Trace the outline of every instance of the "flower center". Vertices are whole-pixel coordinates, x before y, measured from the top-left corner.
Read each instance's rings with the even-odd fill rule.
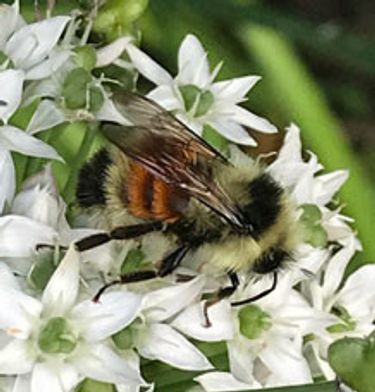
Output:
[[[213,94],[209,91],[204,91],[194,85],[190,84],[188,85],[180,86],[179,89],[182,95],[186,112],[190,112],[195,117],[200,117],[206,114],[212,106],[214,102],[214,98]]]
[[[240,326],[240,333],[249,339],[255,339],[259,337],[263,332],[268,330],[271,328],[272,324],[270,315],[262,310],[261,308],[254,304],[250,304],[241,309],[238,314]]]
[[[328,332],[333,333],[340,333],[345,332],[354,331],[356,327],[356,323],[351,317],[347,310],[344,307],[340,306],[335,306],[332,310],[332,311],[336,316],[340,318],[342,322],[332,325],[326,328]]]
[[[72,352],[76,346],[77,342],[77,338],[71,331],[68,324],[67,320],[62,317],[55,317],[50,319],[41,331],[38,340],[38,345],[42,352],[53,354],[58,353],[63,353],[67,354]]]

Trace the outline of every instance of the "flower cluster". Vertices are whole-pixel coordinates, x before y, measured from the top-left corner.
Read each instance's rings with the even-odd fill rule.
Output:
[[[257,302],[233,308],[227,298],[209,308],[211,327],[204,325],[203,310],[206,294],[218,288],[219,280],[193,270],[188,262],[177,272],[193,274],[188,282],[178,282],[174,277],[112,288],[103,294],[97,303],[91,300],[99,288],[130,265],[141,267],[154,261],[169,249],[162,237],[152,234],[140,242],[132,240],[120,244],[110,243],[81,254],[75,249],[74,242],[101,230],[66,218],[67,205],[60,195],[50,165],[24,180],[20,191],[16,195],[16,174],[11,152],[49,159],[63,160],[55,149],[38,138],[39,133],[67,122],[83,121],[93,124],[107,120],[128,125],[128,120],[116,108],[111,99],[111,89],[124,82],[106,74],[106,67],[113,66],[126,73],[133,88],[139,74],[156,85],[147,95],[201,136],[210,128],[231,142],[226,153],[233,164],[255,164],[237,145],[256,145],[246,128],[268,133],[277,132],[274,125],[239,105],[260,77],[248,76],[216,82],[221,64],[211,71],[205,50],[196,36],[190,34],[183,40],[178,53],[178,74],[174,77],[135,45],[135,37],[121,36],[108,45],[95,48],[88,43],[92,21],[82,28],[80,15],[50,17],[28,25],[19,13],[18,0],[12,6],[0,5],[0,171],[2,182],[0,194],[0,386],[4,391],[20,392],[45,390],[45,384],[51,392],[88,391],[107,385],[119,392],[153,391],[154,381],[143,376],[141,363],[157,360],[173,368],[194,372],[196,384],[206,391],[236,391],[266,387],[311,383],[317,379],[331,380],[336,377],[327,360],[329,344],[344,336],[362,337],[374,331],[375,295],[371,285],[375,278],[375,265],[363,266],[344,280],[345,271],[353,255],[362,248],[351,226],[352,220],[343,214],[333,198],[349,175],[343,170],[324,174],[317,157],[311,152],[303,156],[299,128],[292,124],[286,131],[283,146],[267,169],[274,179],[287,189],[299,212],[305,235],[295,254],[296,261],[282,273],[275,291]],[[261,279],[243,274],[239,289],[230,300],[248,298],[270,286],[268,275]],[[230,363],[226,369],[217,370],[200,342],[222,342]],[[24,128],[15,125],[14,116],[30,104],[35,106]]]

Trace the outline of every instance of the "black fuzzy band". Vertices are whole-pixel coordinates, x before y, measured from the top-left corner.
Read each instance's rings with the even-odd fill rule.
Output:
[[[89,162],[83,165],[80,171],[77,185],[76,196],[78,202],[81,207],[85,208],[97,205],[104,205],[106,201],[104,184],[108,168],[112,162],[109,153],[104,147],[96,153]]]

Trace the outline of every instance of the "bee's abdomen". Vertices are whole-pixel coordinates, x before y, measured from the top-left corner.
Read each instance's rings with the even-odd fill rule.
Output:
[[[105,184],[105,180],[107,175],[107,171],[112,162],[109,152],[104,148],[96,153],[89,162],[83,165],[80,171],[77,185],[76,196],[79,205],[84,208],[101,205],[105,205],[106,201]]]
[[[181,207],[185,204],[186,200],[175,187],[154,176],[148,171],[140,165],[133,162],[130,166],[127,191],[127,207],[129,212],[135,216],[144,219],[151,219],[160,220],[171,223],[179,219],[181,215]]]

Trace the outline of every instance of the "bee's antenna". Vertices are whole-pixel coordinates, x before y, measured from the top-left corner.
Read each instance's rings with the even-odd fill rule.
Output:
[[[271,287],[263,291],[252,297],[248,298],[244,300],[232,302],[231,305],[232,307],[244,305],[249,303],[254,302],[264,297],[274,291],[277,285],[278,278],[278,274],[275,270],[273,273],[273,281]]]

